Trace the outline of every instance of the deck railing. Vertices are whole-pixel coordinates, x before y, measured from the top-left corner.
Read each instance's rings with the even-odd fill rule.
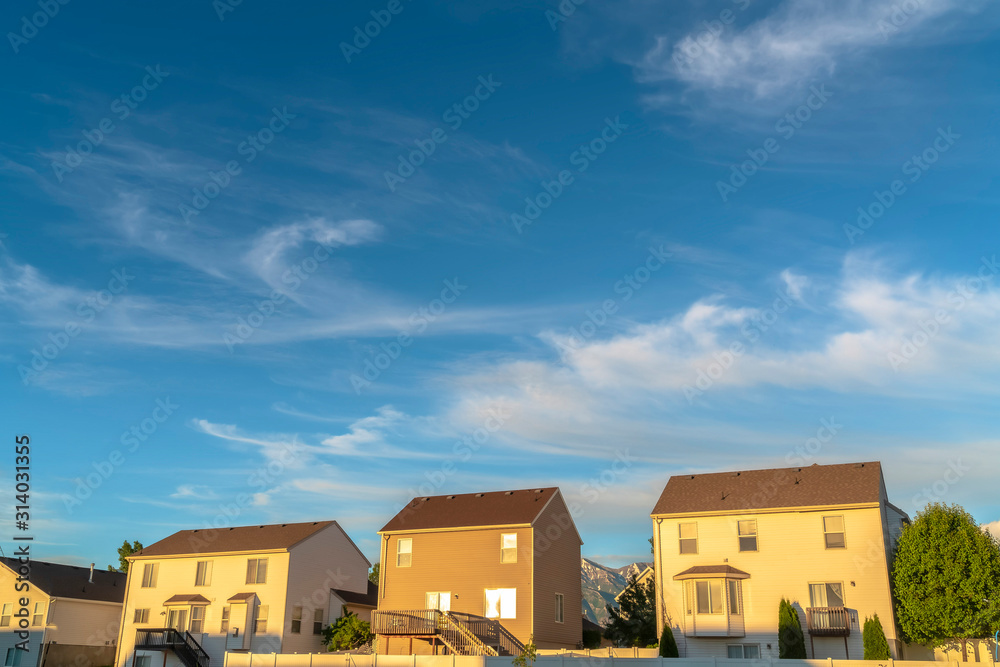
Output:
[[[188,667],[209,667],[209,656],[193,637],[187,632],[181,632],[172,628],[164,629],[143,629],[137,630],[135,646],[136,650],[172,650],[182,661]]]
[[[849,636],[851,627],[851,620],[849,610],[844,607],[811,607],[806,609],[807,627],[810,634],[817,636]]]

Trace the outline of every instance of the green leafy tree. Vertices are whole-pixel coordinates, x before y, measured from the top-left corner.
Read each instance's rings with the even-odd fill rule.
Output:
[[[790,602],[783,597],[779,606],[778,633],[779,659],[806,659],[806,653],[804,637],[798,613]]]
[[[671,628],[669,624],[665,624],[661,636],[659,646],[659,656],[666,658],[679,658],[679,653],[678,648]]]
[[[361,620],[357,615],[348,610],[344,610],[344,614],[334,623],[323,628],[321,644],[328,646],[328,651],[349,650],[358,648],[367,644],[373,640],[373,634],[369,623]]]
[[[967,658],[967,639],[983,637],[992,634],[991,628],[1000,625],[1000,546],[994,538],[978,526],[972,516],[959,506],[933,503],[917,515],[912,525],[905,527],[897,543],[892,570],[893,589],[899,626],[906,641],[935,647],[960,644],[964,662]]]
[[[108,571],[114,571],[127,572],[129,564],[127,557],[143,549],[143,544],[136,540],[130,545],[126,539],[122,546],[117,549],[119,557],[119,565],[116,569],[113,565],[108,565]]]
[[[863,632],[864,660],[889,660],[891,657],[889,646],[884,631],[883,627],[876,613],[872,617],[866,619],[863,628]]]
[[[609,617],[604,636],[618,646],[636,646],[640,647],[657,646],[656,628],[655,595],[655,585],[652,579],[642,583],[637,583],[635,574],[630,574],[627,585],[618,599],[619,606],[606,605]]]
[[[371,583],[378,585],[379,581],[380,567],[380,563],[376,562],[371,568],[368,575],[368,578]]]
[[[512,663],[515,667],[533,667],[534,664],[537,658],[537,647],[533,639],[533,635],[530,635],[528,644],[525,644],[520,654],[513,658]]]

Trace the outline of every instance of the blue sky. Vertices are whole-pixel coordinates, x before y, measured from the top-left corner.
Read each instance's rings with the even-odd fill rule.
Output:
[[[1000,521],[995,485],[1000,322],[997,130],[1000,7],[982,0],[713,2],[383,2],[281,6],[259,2],[53,3],[18,1],[5,6],[0,155],[0,326],[4,438],[27,432],[33,443],[32,525],[40,558],[105,565],[123,539],[151,542],[183,528],[337,518],[373,561],[377,531],[411,495],[557,485],[578,504],[584,555],[614,566],[647,557],[648,514],[670,474],[881,459],[891,500],[911,514],[931,500],[962,503],[981,523]]]

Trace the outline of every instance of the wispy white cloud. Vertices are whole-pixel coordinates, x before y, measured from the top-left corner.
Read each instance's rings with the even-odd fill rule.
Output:
[[[785,0],[766,15],[747,24],[735,5],[729,9],[736,18],[726,26],[712,15],[678,40],[663,33],[655,38],[655,43],[635,65],[639,80],[646,83],[679,82],[691,90],[710,93],[742,92],[757,100],[779,95],[818,76],[831,76],[847,62],[896,44],[905,43],[909,34],[922,34],[941,27],[941,17],[958,11],[973,12],[985,3],[954,0],[926,0],[914,4],[915,11],[903,12],[895,0],[849,0],[833,3],[816,0]]]

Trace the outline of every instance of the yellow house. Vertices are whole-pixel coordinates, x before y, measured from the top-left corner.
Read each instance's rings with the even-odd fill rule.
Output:
[[[682,657],[778,658],[778,611],[781,598],[788,598],[799,614],[809,658],[860,659],[863,655],[861,629],[866,617],[878,613],[894,658],[902,659],[902,645],[897,631],[889,581],[891,553],[908,515],[888,502],[880,462],[846,464],[671,476],[651,514],[653,520],[658,633],[666,623],[671,626]]]
[[[539,648],[574,648],[582,641],[580,563],[582,542],[559,488],[532,489],[415,498],[381,530],[381,563],[377,610],[372,617],[378,652],[393,654],[456,654],[509,655],[518,653],[531,636]]]
[[[344,606],[335,592],[368,593],[368,561],[336,521],[316,522],[180,531],[131,555],[119,647],[115,664],[120,667],[194,667],[223,666],[225,651],[276,653],[307,653],[325,650],[321,643],[321,631]]]
[[[125,574],[88,568],[38,561],[22,562],[17,558],[0,558],[0,657],[6,667],[69,667],[76,664],[79,655],[93,665],[110,664],[113,659],[126,585]]]

